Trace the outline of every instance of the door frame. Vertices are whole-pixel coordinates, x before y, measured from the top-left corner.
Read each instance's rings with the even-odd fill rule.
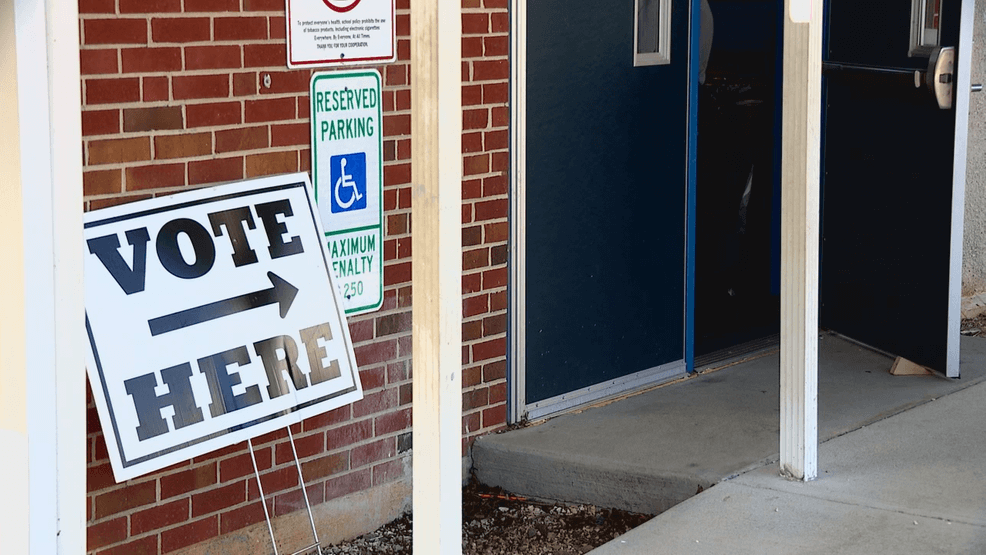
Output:
[[[689,76],[686,115],[688,141],[686,149],[685,241],[684,296],[682,308],[684,312],[684,347],[681,359],[530,404],[526,403],[526,266],[527,190],[526,186],[527,110],[527,0],[511,0],[509,6],[510,20],[510,233],[509,248],[507,413],[508,424],[526,419],[533,420],[555,414],[605,398],[653,386],[681,377],[694,369],[694,237],[695,185],[697,133],[698,67],[696,61],[699,45],[699,0],[689,0],[689,17],[687,27],[689,31],[687,59]],[[632,63],[632,47],[627,46],[628,63]]]
[[[969,108],[971,89],[971,66],[976,0],[963,0],[960,21],[960,30],[956,70],[957,74],[954,108],[955,114],[951,220],[948,289],[948,316],[946,374],[949,378],[958,378],[960,374],[960,341],[964,220],[968,142]]]

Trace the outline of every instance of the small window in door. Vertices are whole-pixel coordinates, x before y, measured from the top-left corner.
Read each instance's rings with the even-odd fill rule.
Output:
[[[940,45],[941,0],[912,0],[912,19],[909,57],[928,57],[934,49]]]
[[[670,41],[671,29],[670,25],[671,7],[671,0],[635,0],[634,55],[634,66],[642,66],[670,64]]]

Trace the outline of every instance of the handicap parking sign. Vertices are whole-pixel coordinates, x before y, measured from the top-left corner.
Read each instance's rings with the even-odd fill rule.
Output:
[[[330,181],[332,189],[330,208],[332,213],[349,212],[367,208],[367,201],[366,156],[365,152],[330,156]]]

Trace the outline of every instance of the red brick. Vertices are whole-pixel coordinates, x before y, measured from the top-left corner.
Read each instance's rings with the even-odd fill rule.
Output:
[[[239,12],[239,0],[184,0],[184,6],[185,12],[221,12],[225,11],[232,12]]]
[[[252,72],[250,73],[239,73],[233,74],[233,95],[238,96],[253,95],[257,94],[258,80],[257,73]]]
[[[496,172],[505,173],[509,170],[510,158],[508,152],[494,152],[490,155],[492,156],[491,171]]]
[[[92,13],[115,13],[115,0],[79,0],[79,13],[83,14]]]
[[[294,123],[296,124],[274,125],[271,128],[271,146],[275,147],[280,146],[307,145],[310,140],[310,123]]]
[[[396,35],[400,37],[406,37],[410,35],[410,18],[409,14],[398,13],[396,16],[395,25]]]
[[[183,548],[216,536],[218,533],[218,516],[214,515],[207,518],[190,523],[161,533],[161,552],[166,553]]]
[[[499,380],[504,380],[506,376],[506,362],[501,360],[484,365],[483,369],[484,381],[488,383]]]
[[[142,77],[143,89],[143,99],[145,102],[164,101],[169,100],[169,94],[170,90],[169,77],[165,76],[157,76],[153,77]]]
[[[483,273],[483,289],[492,289],[507,286],[508,272],[506,268],[497,268],[484,272]]]
[[[86,478],[87,493],[90,493],[108,488],[117,484],[113,474],[110,464],[103,464],[95,466],[91,466],[87,468],[87,480]],[[119,169],[115,171],[119,174]]]
[[[216,462],[212,463],[181,472],[160,477],[161,493],[161,498],[166,499],[212,485],[216,483]]]
[[[199,17],[189,17],[185,18],[152,18],[151,23],[151,34],[155,43],[183,43],[210,40],[211,32],[209,18]]]
[[[290,489],[299,485],[297,467],[293,464],[262,474],[261,478],[265,496],[269,497],[276,493]],[[247,499],[252,501],[259,498],[259,494],[255,478],[247,481]]]
[[[462,264],[463,270],[469,270],[490,265],[489,264],[489,251],[488,247],[476,249],[464,251]]]
[[[315,480],[340,473],[349,469],[349,452],[342,452],[327,455],[314,460],[308,461],[302,463],[302,473],[307,480]]]
[[[84,196],[111,194],[122,192],[122,183],[121,170],[117,169],[112,170],[98,171],[86,171],[83,175]]]
[[[410,263],[401,263],[399,264],[395,264],[385,265],[384,270],[384,285],[389,286],[397,284],[410,282],[411,278],[411,268]]]
[[[505,175],[500,175],[498,176],[491,176],[483,179],[483,192],[484,196],[506,195],[508,193],[509,183]]]
[[[126,178],[126,187],[128,191],[155,189],[181,186],[185,186],[185,167],[183,163],[175,164],[161,164],[126,168],[125,172]]]
[[[399,114],[397,115],[385,115],[383,118],[383,132],[385,137],[403,136],[411,134],[411,119],[409,114]]]
[[[462,135],[461,144],[462,152],[465,153],[483,152],[482,137],[482,133],[476,133],[467,133]],[[463,198],[471,198],[464,193],[463,194]]]
[[[488,32],[489,28],[489,15],[485,13],[464,13],[462,16],[462,34],[484,34]]]
[[[268,44],[248,44],[244,45],[244,67],[277,67],[285,65],[287,57],[285,44]]]
[[[392,388],[373,393],[365,394],[363,399],[353,404],[353,412],[355,417],[358,418],[374,414],[380,414],[398,406],[398,391]]]
[[[506,83],[486,83],[482,85],[483,95],[483,103],[488,104],[506,104],[509,99],[509,85]]]
[[[207,126],[229,125],[233,125],[241,123],[241,104],[238,102],[222,102],[220,103],[196,104],[190,104],[185,106],[186,119],[186,127],[191,128]]]
[[[367,391],[382,388],[385,384],[385,369],[381,367],[362,370],[359,372],[360,378],[364,391]]]
[[[85,19],[83,23],[85,37],[84,44],[147,44],[147,19],[109,18],[107,19]]]
[[[173,94],[175,99],[216,98],[223,97],[227,97],[229,93],[229,74],[218,74],[216,75],[197,75],[191,76],[187,75],[175,76],[172,81]]]
[[[233,531],[238,530],[265,520],[265,515],[263,505],[258,501],[239,508],[224,512],[220,514],[220,534],[226,534]],[[272,510],[273,499],[267,500],[268,510]]]
[[[466,318],[489,312],[488,295],[478,295],[480,296],[470,297],[463,299],[463,317]]]
[[[488,404],[489,394],[489,388],[481,388],[463,393],[462,404],[462,410],[466,411],[485,406]]]
[[[269,24],[269,39],[285,39],[286,35],[286,21],[284,16],[268,16]]]
[[[461,44],[461,54],[462,58],[475,58],[482,57],[483,53],[483,46],[482,37],[474,37],[462,37]]]
[[[219,41],[227,41],[264,40],[268,38],[268,22],[266,17],[218,17],[214,19],[214,40]]]
[[[254,476],[254,471],[253,462],[248,452],[231,458],[222,460],[219,465],[220,478],[222,482],[226,482],[246,476]],[[255,449],[255,454],[257,461],[257,468],[262,472],[270,468],[272,464],[271,455],[272,450],[268,447]]]
[[[123,113],[124,127],[124,132],[142,132],[156,130],[178,130],[184,128],[181,106],[159,106],[157,107],[147,107],[124,109]]]
[[[507,296],[505,291],[490,293],[490,308],[491,312],[497,311],[506,310],[507,306]],[[504,259],[502,263],[506,263],[506,246],[504,245],[502,249],[504,255]]]
[[[97,552],[96,555],[158,555],[158,540],[157,536],[150,536],[127,542],[127,543]]]
[[[197,157],[212,154],[212,133],[186,133],[179,135],[162,135],[154,137],[155,154],[154,159],[171,159]]]
[[[173,502],[163,504],[135,513],[131,517],[131,534],[136,536],[151,531],[174,525],[189,519],[189,499],[183,498]]]
[[[365,345],[355,348],[356,361],[359,366],[367,366],[390,360],[396,356],[396,342],[392,341],[381,341],[367,345]]]
[[[346,405],[322,414],[307,419],[303,422],[305,431],[314,430],[348,421],[351,416],[351,410],[350,405]]]
[[[103,110],[99,111],[82,111],[82,128],[83,136],[89,136],[119,133],[120,129],[120,110]]]
[[[140,100],[140,83],[138,78],[125,78],[121,79],[85,79],[86,94],[85,105],[112,103],[135,102]]]
[[[483,411],[483,427],[488,428],[501,426],[506,423],[506,404],[502,404]]]
[[[163,12],[181,12],[181,0],[119,0],[120,13],[130,13],[149,14]]]
[[[308,70],[294,70],[296,71],[274,72],[264,72],[271,76],[271,83],[270,87],[265,87],[260,90],[261,94],[303,93],[308,93],[311,72]],[[276,65],[283,65],[286,61],[286,57],[282,57],[280,62]]]
[[[479,60],[473,62],[474,74],[474,81],[505,80],[509,78],[510,66],[508,60]]]
[[[482,290],[482,282],[480,273],[476,273],[462,276],[461,285],[463,294],[475,293]]]
[[[497,314],[499,315],[492,316],[483,320],[483,334],[485,337],[489,337],[500,334],[505,333],[507,328],[507,319],[505,314]]]
[[[326,443],[328,451],[334,451],[358,443],[365,441],[373,436],[373,425],[372,420],[363,420],[334,429],[327,430],[326,435]]]
[[[506,218],[509,212],[509,202],[506,198],[486,201],[475,203],[475,220],[479,221]]]
[[[86,529],[87,535],[87,550],[91,551],[101,547],[122,541],[127,538],[127,520],[124,516],[116,519],[96,524],[88,524]]]
[[[466,435],[481,429],[481,413],[474,412],[463,416],[462,421],[462,434]]]
[[[319,454],[325,451],[325,438],[322,432],[305,436],[295,437],[295,449],[299,459],[308,458]],[[275,460],[277,464],[283,464],[294,461],[294,452],[289,441],[275,445]]]
[[[242,150],[250,150],[268,147],[268,131],[266,126],[259,127],[241,128],[220,131],[216,131],[216,152],[221,153]]]
[[[347,323],[349,324],[351,338],[353,343],[358,343],[372,339],[374,332],[373,320],[351,320]]]
[[[396,446],[394,438],[388,438],[378,441],[353,448],[351,458],[351,467],[356,468],[377,462],[396,456]]]
[[[148,137],[137,137],[135,138],[96,140],[90,141],[88,150],[89,154],[88,161],[89,165],[130,162],[150,159],[150,145]]]
[[[505,107],[495,107],[491,109],[491,122],[493,127],[506,127],[509,125],[510,111]]]
[[[509,134],[507,130],[499,130],[495,131],[489,131],[484,133],[484,143],[487,150],[490,151],[502,149],[504,150],[508,148],[509,144]]]
[[[401,164],[397,165],[388,165],[384,167],[384,187],[410,183],[411,175],[411,169],[410,164]]]
[[[80,50],[80,71],[82,75],[107,74],[114,74],[119,72],[117,56],[117,50],[113,49],[108,49],[92,50],[89,49],[85,50]]]
[[[235,157],[198,161],[192,161],[188,163],[188,184],[191,185],[226,182],[240,180],[243,178],[243,157]]]
[[[290,120],[295,118],[296,112],[296,100],[292,97],[287,97],[283,98],[276,98],[256,100],[246,100],[244,108],[245,118],[245,123],[267,122],[271,121]]]
[[[491,31],[494,33],[507,33],[510,29],[510,22],[509,15],[504,12],[498,13],[491,14]]]
[[[284,5],[282,1],[278,0],[243,0],[243,7],[244,11],[273,11],[284,10]]]
[[[490,170],[488,154],[482,154],[480,155],[464,157],[463,164],[463,175],[466,176],[488,173]]]
[[[509,40],[508,36],[488,36],[483,38],[484,54],[486,57],[505,56],[509,55]]]
[[[482,179],[472,179],[470,180],[463,181],[462,186],[462,196],[463,200],[477,198],[482,196]],[[478,225],[475,229],[481,229]],[[481,232],[480,234],[480,242],[481,240]]]
[[[192,518],[197,517],[231,507],[245,501],[246,499],[246,481],[239,481],[228,485],[205,492],[192,495],[191,499],[192,507]]]
[[[329,500],[337,498],[370,488],[372,484],[372,478],[371,469],[365,469],[328,480],[325,484],[325,500]]]
[[[506,352],[506,338],[500,338],[477,344],[472,347],[474,361],[480,361],[505,356]]]
[[[144,482],[125,486],[125,487],[102,494],[95,497],[95,517],[99,519],[144,505],[156,502],[156,485],[155,480]]]
[[[405,460],[393,460],[377,465],[373,467],[373,482],[374,486],[392,482],[405,477]]]
[[[186,70],[241,68],[241,54],[239,45],[210,45],[208,46],[185,46],[185,66]]]
[[[260,154],[248,155],[245,160],[246,174],[248,178],[261,176],[295,172],[298,171],[298,157],[296,151],[287,151],[283,152],[271,152]]]
[[[410,428],[412,422],[410,409],[404,409],[375,418],[375,435],[380,436],[406,430]]]

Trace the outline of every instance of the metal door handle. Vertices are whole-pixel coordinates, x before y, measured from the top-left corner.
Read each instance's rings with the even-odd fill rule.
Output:
[[[981,92],[983,89],[983,85],[981,84],[973,84],[971,87],[971,92]]]
[[[940,108],[944,110],[951,109],[953,104],[955,53],[955,47],[941,47],[934,50],[931,55],[929,61],[928,71],[925,77],[927,85],[934,95]]]

